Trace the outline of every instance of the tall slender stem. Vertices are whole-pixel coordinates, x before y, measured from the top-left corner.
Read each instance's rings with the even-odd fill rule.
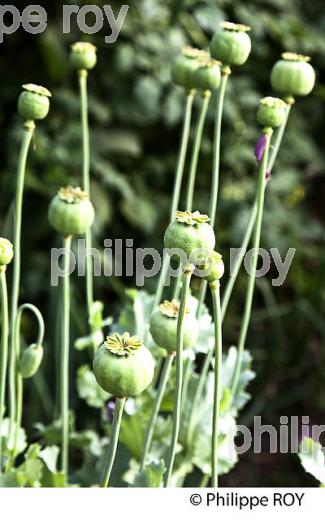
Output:
[[[215,330],[215,356],[214,379],[214,393],[213,416],[212,439],[212,487],[218,487],[218,454],[219,456],[218,448],[219,426],[220,409],[222,386],[222,323],[220,297],[220,282],[216,282],[210,285],[213,303],[214,326]]]
[[[229,67],[223,67],[222,72],[221,81],[218,96],[215,119],[214,146],[213,162],[212,181],[211,194],[209,208],[209,216],[211,220],[211,226],[215,227],[216,214],[218,201],[220,173],[220,163],[221,141],[222,119],[225,95],[229,76],[231,72]],[[199,302],[197,312],[199,316],[206,295],[207,287],[207,282],[203,280],[200,287]]]
[[[24,124],[24,133],[18,161],[18,168],[15,201],[14,234],[13,239],[14,254],[13,265],[13,273],[10,310],[10,338],[9,361],[9,426],[8,439],[12,439],[14,428],[14,422],[16,414],[16,393],[15,354],[15,342],[14,338],[15,332],[15,324],[19,298],[20,279],[21,271],[21,234],[22,220],[23,198],[24,186],[27,160],[30,147],[35,128],[34,121],[29,121]]]
[[[180,148],[178,158],[172,199],[170,211],[170,222],[174,219],[175,212],[177,211],[179,204],[181,187],[184,173],[186,157],[188,148],[189,139],[191,124],[193,104],[195,96],[195,91],[192,90],[187,93],[186,100],[186,104],[183,123],[183,127]],[[158,281],[153,308],[153,312],[161,300],[167,273],[170,263],[170,258],[166,253],[163,257],[163,262]]]
[[[63,300],[62,325],[62,339],[60,366],[60,387],[61,415],[62,428],[61,435],[61,468],[65,475],[66,480],[68,480],[68,468],[69,440],[69,359],[70,337],[70,283],[69,268],[72,237],[68,236],[63,238],[63,245],[65,252],[63,266],[64,275],[63,278],[63,288],[62,292]]]
[[[160,380],[155,399],[151,416],[149,422],[148,427],[145,438],[142,456],[141,463],[141,470],[144,467],[148,453],[149,453],[152,441],[155,426],[165,391],[169,376],[171,367],[176,353],[166,355],[168,356],[165,359],[163,368]]]
[[[249,274],[245,305],[238,345],[238,352],[231,389],[231,399],[233,400],[237,389],[241,366],[243,353],[247,335],[251,314],[257,268],[259,247],[260,247],[261,233],[263,216],[266,181],[266,174],[267,170],[271,135],[272,135],[272,129],[267,129],[270,131],[266,133],[267,139],[262,161],[260,166],[258,187],[257,194],[257,213],[256,222],[253,235],[253,247],[254,255],[252,258],[251,266]]]
[[[174,464],[176,449],[180,426],[181,412],[182,385],[183,383],[183,355],[184,318],[186,310],[186,305],[189,292],[191,278],[194,270],[194,265],[185,265],[183,269],[183,274],[181,298],[177,327],[177,342],[176,365],[176,384],[174,404],[172,440],[168,458],[167,468],[165,482],[165,487],[169,487]]]
[[[193,149],[192,153],[190,171],[188,180],[186,202],[186,208],[188,211],[192,211],[193,206],[194,190],[197,171],[199,157],[201,146],[203,132],[207,114],[211,96],[211,91],[205,91],[202,95],[202,104],[200,112],[198,118]]]
[[[120,398],[116,397],[116,406],[114,411],[114,415],[112,429],[112,433],[109,446],[106,463],[104,469],[100,484],[101,487],[108,487],[111,474],[116,454],[118,443],[119,434],[122,418],[124,408],[126,400],[126,398]]]
[[[88,70],[81,70],[79,73],[79,86],[80,90],[81,112],[82,137],[83,149],[83,165],[82,169],[83,173],[83,189],[87,192],[90,198],[90,146],[89,129],[88,106],[88,93],[87,88]],[[86,241],[86,249],[87,253],[86,258],[86,289],[88,313],[88,318],[90,315],[94,300],[93,277],[93,261],[90,252],[92,248],[92,231],[90,227],[86,233],[85,237]]]
[[[255,224],[257,213],[257,202],[255,199],[250,218],[240,249],[240,253],[237,258],[232,275],[228,280],[222,300],[222,321],[224,320],[231,296],[243,261],[245,257]],[[194,413],[202,394],[213,355],[213,349],[210,349],[206,355],[200,373],[196,391],[193,400],[192,408],[190,416],[188,432],[188,443],[191,443],[192,433],[192,428]],[[270,155],[269,165],[268,167],[271,173],[272,172],[284,135],[293,102],[293,100],[287,103],[286,112],[286,118],[277,132],[274,146]],[[200,305],[198,305],[198,316],[200,312]]]
[[[1,321],[2,325],[1,332],[1,341],[0,364],[0,475],[2,472],[2,423],[4,415],[6,388],[6,380],[8,357],[9,322],[8,303],[8,297],[6,277],[6,271],[4,267],[0,272],[0,293],[1,315]]]

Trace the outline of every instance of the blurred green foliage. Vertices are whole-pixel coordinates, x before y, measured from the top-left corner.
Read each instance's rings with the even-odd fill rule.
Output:
[[[325,402],[325,355],[324,280],[325,264],[323,199],[325,194],[323,141],[325,109],[325,19],[322,0],[218,0],[138,0],[131,4],[120,38],[114,45],[106,45],[103,37],[109,33],[107,26],[90,40],[98,46],[99,64],[89,77],[92,157],[92,191],[97,213],[96,242],[102,246],[104,238],[133,238],[135,246],[162,248],[162,238],[168,217],[184,100],[183,92],[171,84],[169,75],[170,63],[185,43],[206,47],[219,21],[227,19],[251,25],[253,50],[248,63],[232,75],[226,100],[222,141],[221,188],[217,227],[218,247],[227,260],[229,248],[239,246],[247,222],[256,184],[256,174],[253,149],[259,131],[254,121],[259,97],[270,93],[269,72],[282,51],[291,50],[311,55],[318,74],[318,81],[314,93],[306,99],[297,100],[268,190],[263,236],[263,247],[278,247],[283,257],[291,246],[297,251],[287,279],[281,288],[272,288],[271,279],[277,276],[275,269],[258,284],[248,346],[253,355],[256,378],[250,389],[255,398],[245,410],[242,420],[250,426],[254,414],[262,414],[263,422],[278,425],[280,415],[309,415],[314,423],[323,425]],[[84,38],[75,25],[70,35],[62,35],[62,3],[43,2],[49,17],[48,30],[41,36],[32,36],[20,31],[6,38],[1,47],[0,74],[2,79],[0,100],[1,158],[0,222],[4,235],[10,236],[15,175],[22,126],[15,109],[21,83],[31,82],[43,84],[53,91],[53,102],[50,117],[38,126],[29,165],[24,206],[22,300],[39,304],[47,319],[47,356],[42,376],[36,381],[40,400],[24,414],[30,428],[41,412],[45,421],[52,421],[55,392],[52,369],[55,358],[55,312],[58,295],[54,288],[50,290],[50,248],[58,244],[47,222],[47,208],[50,198],[62,184],[80,182],[80,134],[77,78],[70,72],[68,62],[69,44]],[[280,455],[247,455],[222,482],[231,485],[296,485],[309,482],[293,457]],[[195,199],[195,208],[206,211],[210,185],[214,102],[212,103],[203,142]],[[116,315],[127,298],[123,289],[134,284],[132,279],[96,279],[96,294],[105,302],[106,314]],[[241,316],[246,277],[242,272],[225,325],[225,343],[228,347],[236,342]],[[85,333],[83,282],[77,281],[73,293],[73,323],[76,337]],[[96,412],[88,410],[79,421],[84,428],[97,422]],[[72,369],[88,362],[87,353],[73,352]],[[74,392],[72,404],[75,410],[85,407]],[[112,1],[111,5],[116,12],[122,2]],[[27,385],[30,396],[36,392],[32,383]],[[154,291],[154,281],[148,280],[148,291]],[[31,324],[24,324],[28,334]]]

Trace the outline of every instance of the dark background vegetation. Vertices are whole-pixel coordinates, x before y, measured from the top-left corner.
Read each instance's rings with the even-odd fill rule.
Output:
[[[269,73],[273,64],[285,49],[311,55],[318,77],[317,85],[312,95],[296,102],[268,191],[263,232],[263,247],[278,247],[283,257],[290,246],[298,249],[283,287],[275,288],[270,284],[276,270],[258,282],[253,316],[247,346],[252,351],[257,378],[250,388],[253,398],[240,421],[251,426],[253,415],[261,415],[263,423],[278,425],[281,415],[309,416],[312,424],[325,424],[325,322],[324,181],[325,17],[322,0],[218,0],[132,0],[120,38],[115,45],[105,45],[104,36],[110,33],[108,26],[90,40],[98,46],[99,64],[89,77],[92,156],[92,191],[97,213],[95,232],[99,244],[106,238],[134,238],[136,246],[162,248],[162,238],[168,218],[184,101],[183,92],[171,84],[169,74],[171,62],[185,43],[205,48],[220,20],[227,19],[251,25],[253,49],[247,64],[233,73],[226,99],[222,144],[221,187],[217,227],[218,248],[226,258],[229,247],[239,246],[246,224],[256,185],[253,150],[259,131],[255,122],[255,113],[260,96],[270,94]],[[79,33],[75,25],[71,35],[62,35],[62,3],[42,2],[48,13],[48,28],[42,36],[30,36],[22,30],[6,38],[0,49],[0,147],[1,159],[0,224],[4,235],[10,237],[12,216],[11,205],[15,187],[17,156],[21,133],[21,122],[16,110],[16,101],[23,82],[39,83],[51,89],[53,98],[50,116],[38,125],[27,176],[24,206],[22,300],[39,304],[47,319],[47,354],[43,374],[37,385],[43,405],[26,406],[25,419],[30,426],[41,414],[45,422],[52,420],[55,389],[53,373],[57,292],[50,288],[50,249],[58,242],[47,221],[47,206],[60,185],[80,183],[80,135],[77,79],[69,68],[69,45],[76,40],[90,38]],[[231,486],[312,485],[317,482],[303,472],[295,455],[270,455],[266,438],[265,453],[245,455],[231,473],[223,478],[222,484]],[[212,109],[203,142],[196,194],[195,208],[206,211],[210,188],[213,113]],[[125,300],[124,287],[134,285],[133,279],[102,278],[96,281],[96,294],[105,302],[106,314],[116,315]],[[242,272],[225,324],[225,347],[236,343],[242,311],[246,277]],[[85,332],[83,284],[74,290],[73,323],[76,335]],[[75,399],[73,406],[91,414]],[[76,353],[74,363],[78,365],[83,354]],[[36,390],[32,384],[28,388],[30,397]],[[122,3],[110,2],[116,11]],[[147,288],[154,291],[152,279]]]

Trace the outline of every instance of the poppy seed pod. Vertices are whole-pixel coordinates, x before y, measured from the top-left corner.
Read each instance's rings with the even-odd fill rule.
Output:
[[[193,81],[193,74],[199,67],[199,59],[209,59],[209,54],[205,51],[204,51],[190,47],[185,47],[182,51],[181,55],[177,57],[172,66],[171,72],[171,76],[174,83],[186,89],[187,90],[191,90],[195,88]]]
[[[170,354],[176,352],[177,348],[177,329],[179,310],[179,303],[175,300],[170,301],[165,301],[152,316],[150,322],[150,332],[155,343],[161,348],[165,349]],[[199,335],[199,326],[196,318],[187,307],[184,317],[184,325],[183,348],[188,349],[192,348],[196,343]]]
[[[65,236],[84,234],[91,226],[94,220],[95,214],[93,206],[88,197],[87,193],[80,189],[69,186],[65,188],[61,188],[50,204],[48,214],[49,220],[54,229]]]
[[[221,63],[209,57],[210,58],[199,59],[199,67],[192,71],[191,75],[193,88],[204,91],[212,91],[218,88],[220,84],[221,78],[221,71],[220,67]]]
[[[79,70],[90,70],[94,68],[97,62],[97,48],[93,44],[84,42],[77,42],[71,46],[70,59],[71,64],[74,69]]]
[[[211,56],[215,59],[220,61],[225,65],[231,66],[234,65],[243,65],[247,60],[251,51],[251,41],[249,35],[246,33],[250,31],[250,27],[245,25],[228,22],[221,22],[220,27],[222,28],[214,34],[210,47]]]
[[[290,96],[304,96],[309,94],[315,86],[315,72],[312,66],[308,62],[310,61],[310,57],[288,52],[282,54],[282,59],[280,60],[273,66],[271,74],[271,85],[274,90]]]
[[[26,348],[21,356],[19,363],[19,370],[21,375],[24,379],[28,379],[34,376],[38,371],[40,367],[41,363],[43,359],[43,347],[38,344],[33,344]]]
[[[165,248],[170,249],[177,249],[183,252],[187,257],[186,261],[194,264],[204,261],[205,258],[210,255],[214,248],[215,244],[215,235],[213,229],[209,223],[210,219],[207,215],[202,215],[197,211],[193,213],[188,211],[185,212],[177,211],[175,215],[175,219],[170,223],[165,232],[164,241]]]
[[[151,383],[154,375],[154,360],[149,350],[143,346],[143,342],[136,337],[132,337],[127,332],[122,335],[116,333],[109,337],[96,353],[94,360],[93,368],[96,379],[101,388],[112,395],[120,398],[131,397],[141,394]]]
[[[5,267],[9,264],[10,264],[13,258],[14,253],[13,251],[13,247],[12,243],[8,240],[4,238],[0,238],[0,269]]]
[[[266,97],[260,100],[260,104],[257,113],[257,120],[260,125],[264,127],[268,127],[275,128],[281,125],[285,119],[286,109],[286,103],[282,100],[278,98],[272,97]]]
[[[27,121],[41,120],[45,118],[48,114],[50,107],[50,97],[52,96],[49,90],[44,87],[32,84],[23,85],[23,91],[20,95],[18,101],[18,110],[21,116]]]
[[[208,257],[204,263],[198,266],[199,269],[205,272],[203,278],[210,284],[220,280],[223,277],[225,269],[223,260],[221,255],[215,251],[213,251],[210,257]]]

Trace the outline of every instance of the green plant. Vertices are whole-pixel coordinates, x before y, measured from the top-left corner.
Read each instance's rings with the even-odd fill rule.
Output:
[[[282,54],[282,59],[277,62],[273,67],[271,73],[271,83],[273,89],[287,96],[305,96],[310,94],[315,84],[315,72],[312,66],[308,63],[311,59],[309,57],[293,53],[287,52]]]

